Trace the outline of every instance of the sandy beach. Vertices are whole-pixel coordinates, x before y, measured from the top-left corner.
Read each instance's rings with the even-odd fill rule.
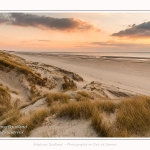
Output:
[[[92,81],[98,81],[108,86],[113,87],[113,86],[131,93],[135,94],[139,94],[150,95],[150,59],[142,59],[126,57],[125,58],[121,57],[103,57],[97,58],[79,55],[64,55],[58,54],[26,53],[18,53],[16,52],[15,54],[24,58],[27,60],[32,61],[48,64],[59,67],[63,69],[69,70],[77,73],[83,77],[85,82],[80,86],[86,85],[86,84]]]

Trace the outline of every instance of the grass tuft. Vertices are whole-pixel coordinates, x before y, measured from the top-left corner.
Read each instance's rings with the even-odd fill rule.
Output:
[[[58,93],[51,93],[47,94],[46,98],[47,96],[46,100],[49,106],[50,106],[55,102],[64,103],[68,103],[70,98],[71,98],[68,94],[62,93],[56,92]]]
[[[15,123],[16,121],[17,123],[19,119],[22,115],[18,109],[17,108],[13,108],[11,109],[6,113],[4,114],[0,117],[0,121],[2,121],[1,125],[6,126],[7,125],[11,125]]]
[[[44,86],[46,81],[44,80],[46,79],[42,79],[38,73],[37,73],[29,67],[24,64],[18,62],[14,60],[13,59],[13,55],[11,55],[7,53],[1,52],[0,50],[0,69],[4,70],[10,72],[8,71],[14,70],[20,74],[21,73],[25,75],[28,81],[33,83],[36,84],[41,85],[39,86]]]
[[[95,103],[98,103],[94,105],[97,105],[98,109],[105,112],[109,114],[112,113],[114,113],[116,110],[117,109],[119,108],[119,103],[116,103],[112,101],[99,101]]]
[[[95,112],[94,110],[92,116],[91,120],[91,124],[95,131],[97,132],[98,136],[103,137],[108,137],[110,134],[110,129],[103,121],[103,117],[102,112],[98,111],[98,109],[95,109]]]
[[[44,108],[41,108],[37,110],[33,113],[27,116],[25,116],[19,119],[16,125],[20,124],[18,125],[23,126],[28,126],[26,127],[28,128],[24,129],[23,134],[13,134],[11,135],[15,137],[22,136],[20,137],[27,136],[28,136],[32,130],[36,127],[40,126],[48,115],[49,113],[49,111],[48,110]],[[17,129],[13,130],[15,131],[19,130]]]
[[[126,99],[122,101],[120,106],[118,110],[116,121],[117,125],[119,129],[119,130],[126,131],[126,133],[134,134],[138,135],[143,134],[147,131],[149,130],[150,126],[150,97],[149,97],[139,96],[141,97],[137,97]]]
[[[9,93],[2,87],[0,87],[0,115],[2,115],[8,111],[11,107],[11,98]]]
[[[69,103],[58,106],[56,106],[52,107],[52,108],[51,112],[56,114],[58,118],[59,117],[67,117],[71,119],[78,119],[83,118],[87,119],[91,117],[93,109],[93,105],[92,102],[81,101],[79,102],[69,102]]]
[[[63,80],[64,78],[64,83],[62,85],[63,90],[67,91],[68,90],[76,90],[77,88],[77,87],[73,80],[72,81],[69,77],[65,76],[64,76]]]
[[[86,101],[90,99],[90,98],[89,94],[84,91],[79,91],[76,96],[77,97],[75,97],[77,101]]]

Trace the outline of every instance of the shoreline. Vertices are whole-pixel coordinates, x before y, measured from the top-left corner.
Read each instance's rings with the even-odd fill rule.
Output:
[[[82,53],[78,52],[71,52],[73,53],[69,52],[21,52],[13,51],[10,53],[20,54],[31,55],[33,54],[45,56],[56,56],[71,57],[89,58],[98,59],[106,58],[113,59],[135,59],[133,60],[143,59],[150,60],[150,57],[146,56],[125,56],[117,55],[120,52],[113,52],[115,53],[109,52],[111,53],[107,52],[106,53],[104,52],[99,53],[95,52],[95,54],[91,52],[86,52]],[[115,55],[106,55],[108,54],[112,54],[110,53],[115,54],[117,54]],[[123,53],[121,54],[125,54],[127,53]],[[145,53],[147,53],[146,51]],[[132,54],[134,54],[133,52]]]

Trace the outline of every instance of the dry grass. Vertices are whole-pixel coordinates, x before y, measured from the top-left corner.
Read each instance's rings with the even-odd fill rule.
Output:
[[[0,115],[2,115],[6,112],[11,108],[11,98],[9,93],[2,87],[0,87]]]
[[[0,121],[2,121],[1,125],[4,126],[11,125],[17,122],[18,122],[19,119],[22,115],[18,109],[16,108],[14,108],[10,110],[6,113],[0,117]]]
[[[96,104],[98,108],[98,109],[105,112],[109,114],[111,113],[115,113],[116,109],[118,109],[120,104],[118,103],[116,103],[110,100],[111,101],[107,100],[104,100],[106,101],[100,101],[96,102],[95,106]]]
[[[32,70],[28,67],[11,59],[10,57],[6,59],[5,57],[1,56],[0,57],[0,64],[6,67],[9,67],[11,69],[16,69],[20,72],[26,74],[33,74]]]
[[[57,117],[67,117],[71,119],[78,119],[83,118],[87,119],[91,117],[93,109],[93,104],[90,102],[82,101],[78,102],[74,101],[76,102],[69,102],[65,104],[57,105],[52,106],[50,110],[50,111],[52,114],[56,114]]]
[[[103,112],[102,108],[100,111],[100,107],[97,105],[103,104],[99,102],[85,101],[76,101],[74,102],[70,102],[66,104],[58,105],[54,105],[56,106],[51,107],[51,112],[52,114],[56,114],[56,117],[63,117],[73,119],[91,119],[91,124],[92,126],[99,136],[104,137],[112,136],[112,132],[111,128],[104,123],[103,120]]]
[[[24,126],[28,126],[26,127],[28,128],[24,129],[23,134],[12,134],[12,136],[19,136],[23,137],[24,135],[24,137],[29,135],[32,130],[36,127],[40,126],[48,115],[49,115],[49,111],[48,110],[44,108],[41,108],[37,110],[33,113],[27,116],[25,116],[19,119],[16,125]],[[17,129],[15,130],[13,131],[15,131],[19,130]]]
[[[107,127],[109,126],[107,125],[103,122],[103,117],[102,112],[101,112],[97,109],[96,108],[93,112],[91,120],[91,124],[94,129],[98,135],[98,136],[103,137],[109,137],[111,134],[111,128]]]
[[[126,99],[122,101],[118,111],[117,114],[116,123],[118,127],[119,131],[123,131],[120,135],[120,136],[133,135],[142,135],[148,131],[150,127],[150,97],[146,97],[143,96],[139,97],[138,97]]]
[[[79,91],[75,97],[77,101],[86,101],[90,99],[90,96],[87,92],[83,91]]]
[[[51,107],[51,111],[52,113],[57,115],[57,117],[68,117],[72,119],[86,118],[87,119],[91,117],[93,113],[97,110],[102,112],[104,111],[110,113],[114,113],[115,111],[118,107],[119,106],[115,103],[108,101],[103,102],[99,101],[93,101],[95,102],[88,100],[84,101],[67,102],[66,104],[60,105],[56,105]]]
[[[77,93],[84,97],[89,98],[90,97],[88,93],[84,91],[80,91]]]
[[[111,102],[111,101],[97,103],[97,108],[96,112],[93,112],[92,121],[92,125],[98,134],[99,136],[108,137],[132,137],[144,136],[149,129],[150,127],[150,99],[149,97],[139,96],[137,97],[125,99],[120,102],[120,104]],[[116,113],[116,120],[114,124],[110,126],[102,121],[103,119],[102,114],[99,114],[99,110],[101,112]]]
[[[34,83],[30,83],[30,96],[29,97],[31,101],[35,101],[33,100],[37,98],[35,97],[40,97],[40,94],[36,87]]]
[[[139,137],[143,136],[149,131],[150,125],[150,99],[149,97],[141,96],[137,96],[139,97],[134,97],[122,100],[120,103],[121,104],[110,102],[112,101],[102,102],[96,102],[95,104],[97,107],[98,108],[94,110],[92,114],[93,114],[91,119],[92,121],[92,125],[95,130],[98,134],[99,136],[106,137]],[[115,124],[110,125],[103,122],[103,117],[102,112],[115,113],[116,115],[116,119],[114,123]]]
[[[0,69],[4,70],[10,72],[8,71],[14,70],[20,74],[21,73],[25,75],[26,75],[28,81],[33,82],[31,83],[37,84],[43,86],[45,84],[45,80],[42,79],[38,73],[37,73],[29,67],[12,59],[13,57],[14,56],[3,52],[0,52]]]
[[[68,103],[70,98],[71,97],[67,94],[56,92],[58,93],[50,93],[45,96],[47,97],[46,100],[49,106],[51,106],[54,102],[61,103]]]
[[[64,78],[64,83],[62,85],[63,90],[67,91],[68,90],[76,90],[77,88],[77,87],[73,80],[72,80],[66,76],[64,76],[63,80]]]
[[[1,124],[5,125],[10,124],[13,122],[17,121],[17,120],[20,116],[21,115],[19,109],[16,107],[18,107],[19,99],[14,100],[16,101],[11,101],[11,97],[9,93],[7,92],[9,91],[6,87],[6,89],[2,87],[0,87],[0,121],[4,122]]]

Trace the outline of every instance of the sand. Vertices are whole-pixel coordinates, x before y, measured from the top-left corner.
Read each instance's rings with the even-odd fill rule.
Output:
[[[104,101],[109,100],[115,102],[120,103],[123,98],[139,94],[150,95],[150,59],[143,59],[124,57],[102,57],[98,58],[85,56],[73,55],[48,54],[40,53],[42,54],[34,53],[13,52],[14,54],[26,59],[28,61],[24,61],[21,59],[17,59],[22,62],[40,74],[42,78],[46,78],[48,79],[44,87],[39,86],[35,85],[36,89],[40,94],[52,92],[64,92],[70,95],[71,97],[70,101],[76,101],[75,97],[79,91],[85,90],[90,96],[90,100],[99,100]],[[44,122],[39,126],[35,128],[30,132],[29,137],[98,137],[96,131],[92,128],[91,124],[91,120],[77,119],[71,120],[68,118],[59,118],[55,116],[56,114],[49,116],[45,118]],[[46,97],[35,97],[35,103],[29,103],[33,101],[28,97],[31,96],[30,91],[31,88],[24,74],[17,74],[14,69],[8,73],[2,70],[0,72],[0,84],[1,82],[4,88],[8,87],[8,91],[11,96],[11,100],[14,101],[18,99],[20,100],[19,106],[27,105],[24,107],[20,107],[20,111],[24,116],[28,116],[38,109],[43,108],[49,108],[49,107],[46,101]],[[61,87],[64,82],[64,75],[71,79],[76,83],[78,89],[65,90]],[[114,124],[116,117],[116,113],[109,114],[103,113],[103,121],[108,125]],[[82,77],[84,81],[75,80],[73,77],[75,72],[77,77]],[[0,121],[0,125],[3,125],[6,120]],[[1,136],[8,137],[11,135],[0,135]],[[146,136],[149,136],[149,133],[146,133]]]
[[[81,88],[85,83],[85,85],[92,81],[98,81],[110,87],[116,87],[125,91],[135,94],[139,94],[150,95],[150,60],[148,59],[142,59],[134,58],[134,59],[126,57],[127,58],[119,57],[106,57],[96,58],[83,56],[67,55],[60,55],[56,54],[50,55],[45,54],[29,53],[18,53],[16,52],[15,54],[20,56],[28,60],[32,61],[41,62],[47,64],[48,64],[62,68],[70,71],[75,72],[82,76],[84,79],[84,83],[80,84]]]
[[[73,120],[61,118],[56,118],[48,117],[45,122],[44,122],[42,126],[39,127],[32,130],[29,136],[30,137],[77,137],[96,137],[98,136],[94,130],[91,125],[91,122],[88,120],[78,119],[80,120]]]

